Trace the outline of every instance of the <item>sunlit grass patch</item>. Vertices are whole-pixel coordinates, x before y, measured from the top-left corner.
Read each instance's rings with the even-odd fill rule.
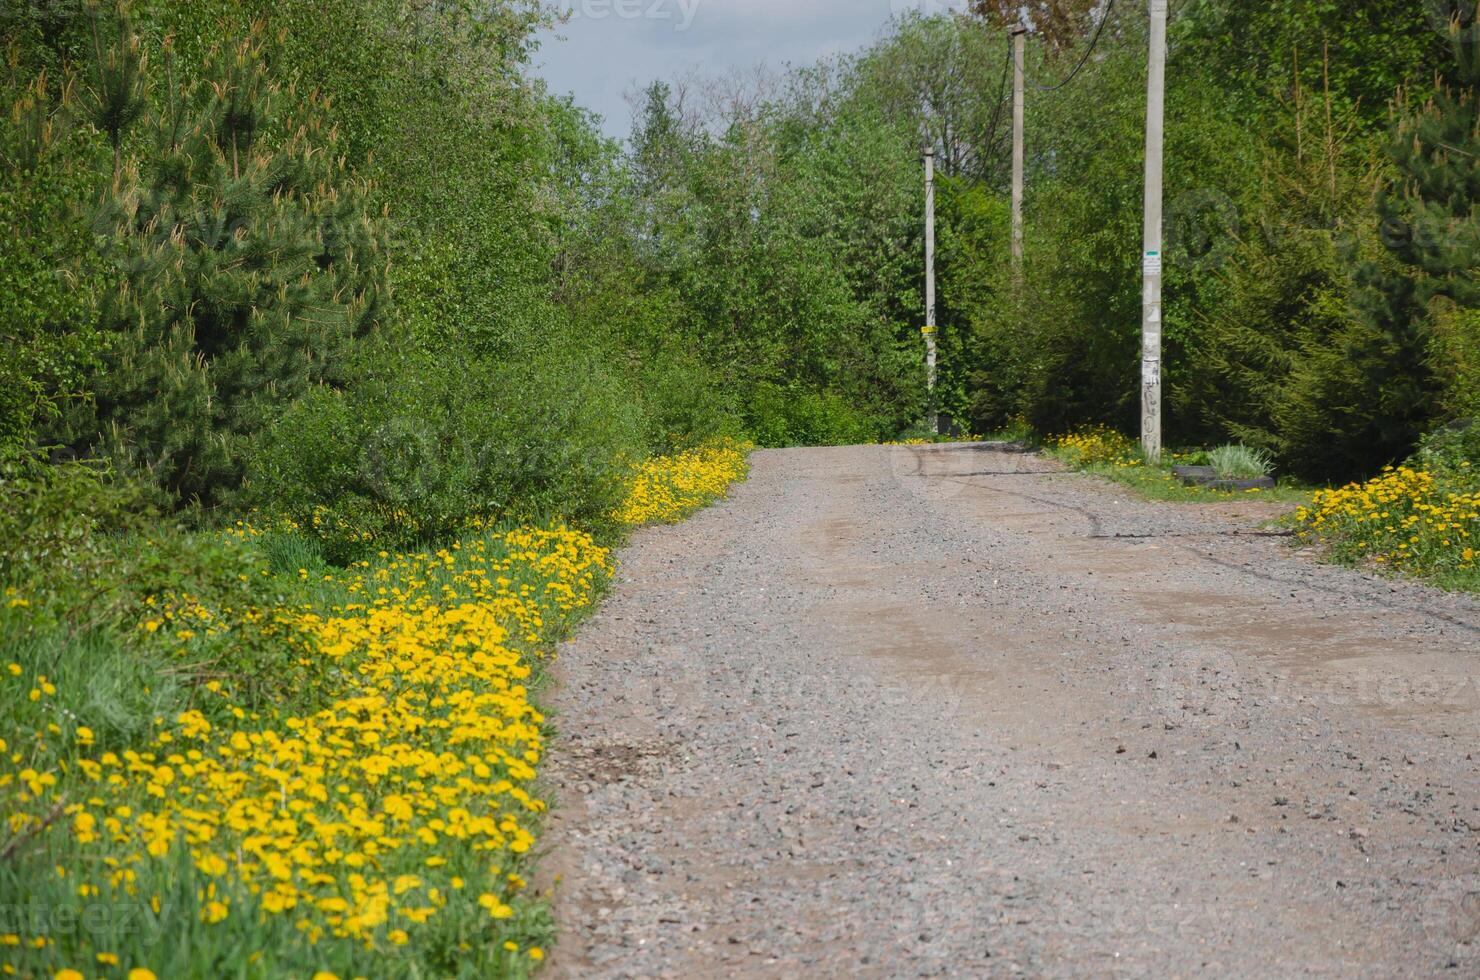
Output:
[[[1213,502],[1237,499],[1252,499],[1284,504],[1307,503],[1310,498],[1310,490],[1297,484],[1282,483],[1273,489],[1225,490],[1202,486],[1189,486],[1172,472],[1172,466],[1182,464],[1222,466],[1219,475],[1231,478],[1234,469],[1242,473],[1262,466],[1268,473],[1268,457],[1242,446],[1229,446],[1209,451],[1165,452],[1159,464],[1151,464],[1145,458],[1137,441],[1106,426],[1092,426],[1045,440],[1044,454],[1071,468],[1120,483],[1151,499],[1173,502]]]

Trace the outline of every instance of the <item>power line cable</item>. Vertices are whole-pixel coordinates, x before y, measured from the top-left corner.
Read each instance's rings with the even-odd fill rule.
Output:
[[[998,125],[1000,121],[1007,89],[1008,76],[1012,66],[1013,55],[1011,42],[1006,47],[1002,74],[999,86],[999,93],[995,104],[990,131],[993,143],[995,143]],[[986,148],[990,150],[990,146]]]
[[[1052,92],[1064,88],[1072,82],[1088,63],[1095,50],[1110,19],[1114,9],[1114,0],[1109,1],[1090,45],[1079,62],[1070,74],[1061,81],[1051,86],[1032,81],[1031,83],[1037,91]]]

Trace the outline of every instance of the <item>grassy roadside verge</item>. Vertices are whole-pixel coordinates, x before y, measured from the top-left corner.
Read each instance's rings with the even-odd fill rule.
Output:
[[[1317,547],[1327,560],[1380,573],[1412,576],[1451,591],[1480,592],[1480,482],[1466,445],[1450,446],[1436,442],[1422,450],[1409,465],[1385,468],[1377,477],[1338,488],[1312,488],[1283,482],[1273,490],[1223,491],[1187,486],[1170,471],[1184,454],[1170,453],[1161,465],[1147,464],[1134,441],[1109,429],[1093,428],[1045,441],[1042,452],[1072,468],[1127,486],[1148,499],[1173,502],[1215,502],[1243,498],[1288,505],[1292,510],[1283,520],[1301,543]]]
[[[1251,499],[1293,506],[1310,502],[1313,493],[1311,489],[1295,484],[1281,484],[1272,489],[1240,491],[1226,491],[1188,485],[1172,474],[1169,467],[1145,465],[1124,467],[1109,462],[1070,467],[1126,486],[1148,499],[1178,503],[1204,503],[1225,502],[1238,499]],[[1044,454],[1068,462],[1055,452],[1049,451]]]
[[[4,974],[24,977],[519,976],[536,970],[552,934],[546,903],[525,890],[546,805],[533,791],[548,732],[536,702],[538,683],[554,644],[595,604],[611,571],[610,540],[554,524],[478,529],[436,548],[373,552],[344,568],[325,565],[302,533],[241,526],[229,533],[189,534],[152,527],[143,538],[92,540],[83,525],[59,529],[53,539],[87,543],[85,554],[53,546],[51,572],[8,567],[0,627],[0,800],[6,820],[0,840],[0,959]],[[745,470],[744,447],[727,445],[647,462],[634,474],[613,523],[620,527],[679,519],[720,496]],[[88,583],[101,583],[107,610],[89,614],[99,604]]]
[[[1187,485],[1172,473],[1172,466],[1198,457],[1191,453],[1167,452],[1159,463],[1153,464],[1144,459],[1138,444],[1124,435],[1104,427],[1093,427],[1065,436],[1047,439],[1042,442],[1042,454],[1076,470],[1098,476],[1129,487],[1149,499],[1182,503],[1226,502],[1235,499],[1252,499],[1290,505],[1308,504],[1312,500],[1313,489],[1284,479],[1273,489],[1230,491]]]

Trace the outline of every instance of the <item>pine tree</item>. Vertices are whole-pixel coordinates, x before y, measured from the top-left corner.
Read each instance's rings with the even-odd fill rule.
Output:
[[[121,163],[104,214],[122,284],[103,303],[102,326],[117,337],[116,350],[95,383],[95,413],[74,433],[77,441],[153,478],[174,497],[214,504],[240,484],[242,445],[313,385],[332,381],[348,350],[375,328],[384,296],[383,224],[368,211],[367,191],[334,155],[335,133],[324,129],[316,100],[274,83],[265,69],[267,43],[259,25],[242,42],[213,54],[203,83],[183,86],[175,76],[166,41],[162,92],[145,126],[153,140],[137,158]],[[100,105],[127,91],[112,75],[135,70],[129,52],[138,50],[125,28],[118,43],[98,57]],[[108,133],[115,148],[131,145],[124,134]]]
[[[1383,240],[1392,261],[1366,263],[1359,271],[1358,308],[1366,330],[1349,344],[1343,356],[1361,381],[1357,392],[1345,391],[1344,397],[1361,399],[1376,409],[1362,438],[1379,460],[1404,457],[1434,421],[1440,408],[1440,383],[1429,360],[1435,317],[1445,311],[1480,307],[1480,209],[1480,15],[1452,20],[1449,32],[1453,55],[1438,77],[1434,95],[1412,113],[1397,119],[1389,152],[1399,178],[1378,196],[1377,207]]]
[[[1354,258],[1374,259],[1383,253],[1370,207],[1384,173],[1371,139],[1364,138],[1353,112],[1335,105],[1328,88],[1315,97],[1297,86],[1267,143],[1257,208],[1261,224],[1241,234],[1222,277],[1223,297],[1208,313],[1191,352],[1186,376],[1172,390],[1177,411],[1205,441],[1234,440],[1273,452],[1282,470],[1317,479],[1341,479],[1362,474],[1373,464],[1366,441],[1373,405],[1349,402],[1341,388],[1348,383],[1343,355],[1352,338],[1366,332],[1352,304]]]
[[[1437,81],[1435,93],[1418,111],[1397,121],[1390,152],[1402,179],[1379,197],[1378,206],[1388,250],[1407,268],[1401,277],[1412,291],[1400,288],[1390,279],[1379,281],[1397,319],[1402,309],[1424,308],[1438,296],[1466,309],[1480,305],[1480,282],[1475,274],[1480,263],[1480,82],[1480,10],[1464,26],[1458,18],[1451,23],[1450,35],[1453,57]]]

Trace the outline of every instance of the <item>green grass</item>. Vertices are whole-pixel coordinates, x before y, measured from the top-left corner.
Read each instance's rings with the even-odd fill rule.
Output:
[[[1147,499],[1178,503],[1206,503],[1251,500],[1296,506],[1309,503],[1314,492],[1311,488],[1293,483],[1282,483],[1272,490],[1244,491],[1224,491],[1198,486],[1189,486],[1171,473],[1169,465],[1159,466],[1138,465],[1126,466],[1108,463],[1096,463],[1083,467],[1072,467],[1078,471],[1100,477],[1131,489]],[[1064,461],[1062,456],[1049,449],[1044,455]]]
[[[0,944],[21,936],[25,949],[0,948],[0,962],[23,964],[20,976],[48,977],[64,966],[90,975],[124,975],[93,961],[95,952],[117,958],[120,965],[149,964],[158,977],[307,977],[305,963],[348,977],[367,974],[366,953],[357,943],[325,941],[309,950],[293,915],[253,916],[257,897],[229,875],[203,880],[180,851],[163,860],[139,862],[131,891],[109,886],[97,867],[82,862],[67,829],[73,806],[93,795],[143,811],[149,800],[103,790],[75,777],[76,760],[149,747],[160,730],[185,710],[200,710],[217,728],[237,728],[230,702],[202,686],[215,679],[248,696],[233,701],[277,714],[311,714],[334,684],[312,682],[283,635],[246,628],[234,616],[229,629],[214,634],[188,616],[167,621],[155,596],[165,567],[170,590],[219,611],[223,604],[328,610],[357,601],[311,540],[282,532],[239,540],[216,532],[188,534],[158,526],[140,533],[88,537],[87,567],[113,569],[108,616],[77,617],[93,587],[85,580],[48,577],[45,604],[25,602],[19,590],[0,593],[0,717],[5,718],[0,800],[8,800],[26,769],[58,779],[50,829],[13,831],[0,823],[0,911]],[[487,943],[468,949],[488,915],[476,906],[477,891],[449,895],[449,906],[408,946],[377,954],[376,976],[523,976],[536,966],[527,956]],[[530,893],[498,927],[499,936],[519,936],[523,948],[552,945],[554,928],[548,903]],[[444,874],[459,873],[472,884],[486,877],[485,860],[453,852]],[[545,644],[565,636],[580,615],[547,615]],[[209,926],[200,919],[207,899],[226,901],[235,914]],[[507,572],[516,587],[544,583],[533,567],[521,562]],[[452,572],[434,565],[421,580],[428,590],[450,585]],[[534,854],[503,869],[530,875]],[[372,555],[367,575],[390,563]],[[545,672],[539,669],[527,683],[537,692]],[[81,560],[58,550],[60,566]],[[44,949],[28,946],[38,935],[46,938]],[[387,585],[405,584],[393,569]],[[208,897],[199,890],[206,880],[214,890]],[[163,619],[154,631],[140,626]]]
[[[1187,450],[1165,453],[1158,464],[1146,463],[1137,443],[1121,434],[1102,426],[1086,428],[1064,438],[1043,440],[1042,454],[1073,469],[1126,486],[1147,499],[1178,503],[1226,502],[1237,499],[1252,499],[1291,505],[1309,504],[1313,490],[1292,481],[1281,480],[1275,489],[1233,491],[1186,484],[1171,472],[1174,465],[1222,465],[1225,469],[1247,471],[1258,468],[1268,471],[1268,458],[1244,447],[1223,447],[1217,450]]]
[[[1273,469],[1273,461],[1267,452],[1238,444],[1228,444],[1208,451],[1209,464],[1221,479],[1256,479],[1270,475]]]
[[[1438,587],[1447,591],[1473,593],[1480,593],[1480,570],[1446,572],[1433,577],[1432,583]]]

